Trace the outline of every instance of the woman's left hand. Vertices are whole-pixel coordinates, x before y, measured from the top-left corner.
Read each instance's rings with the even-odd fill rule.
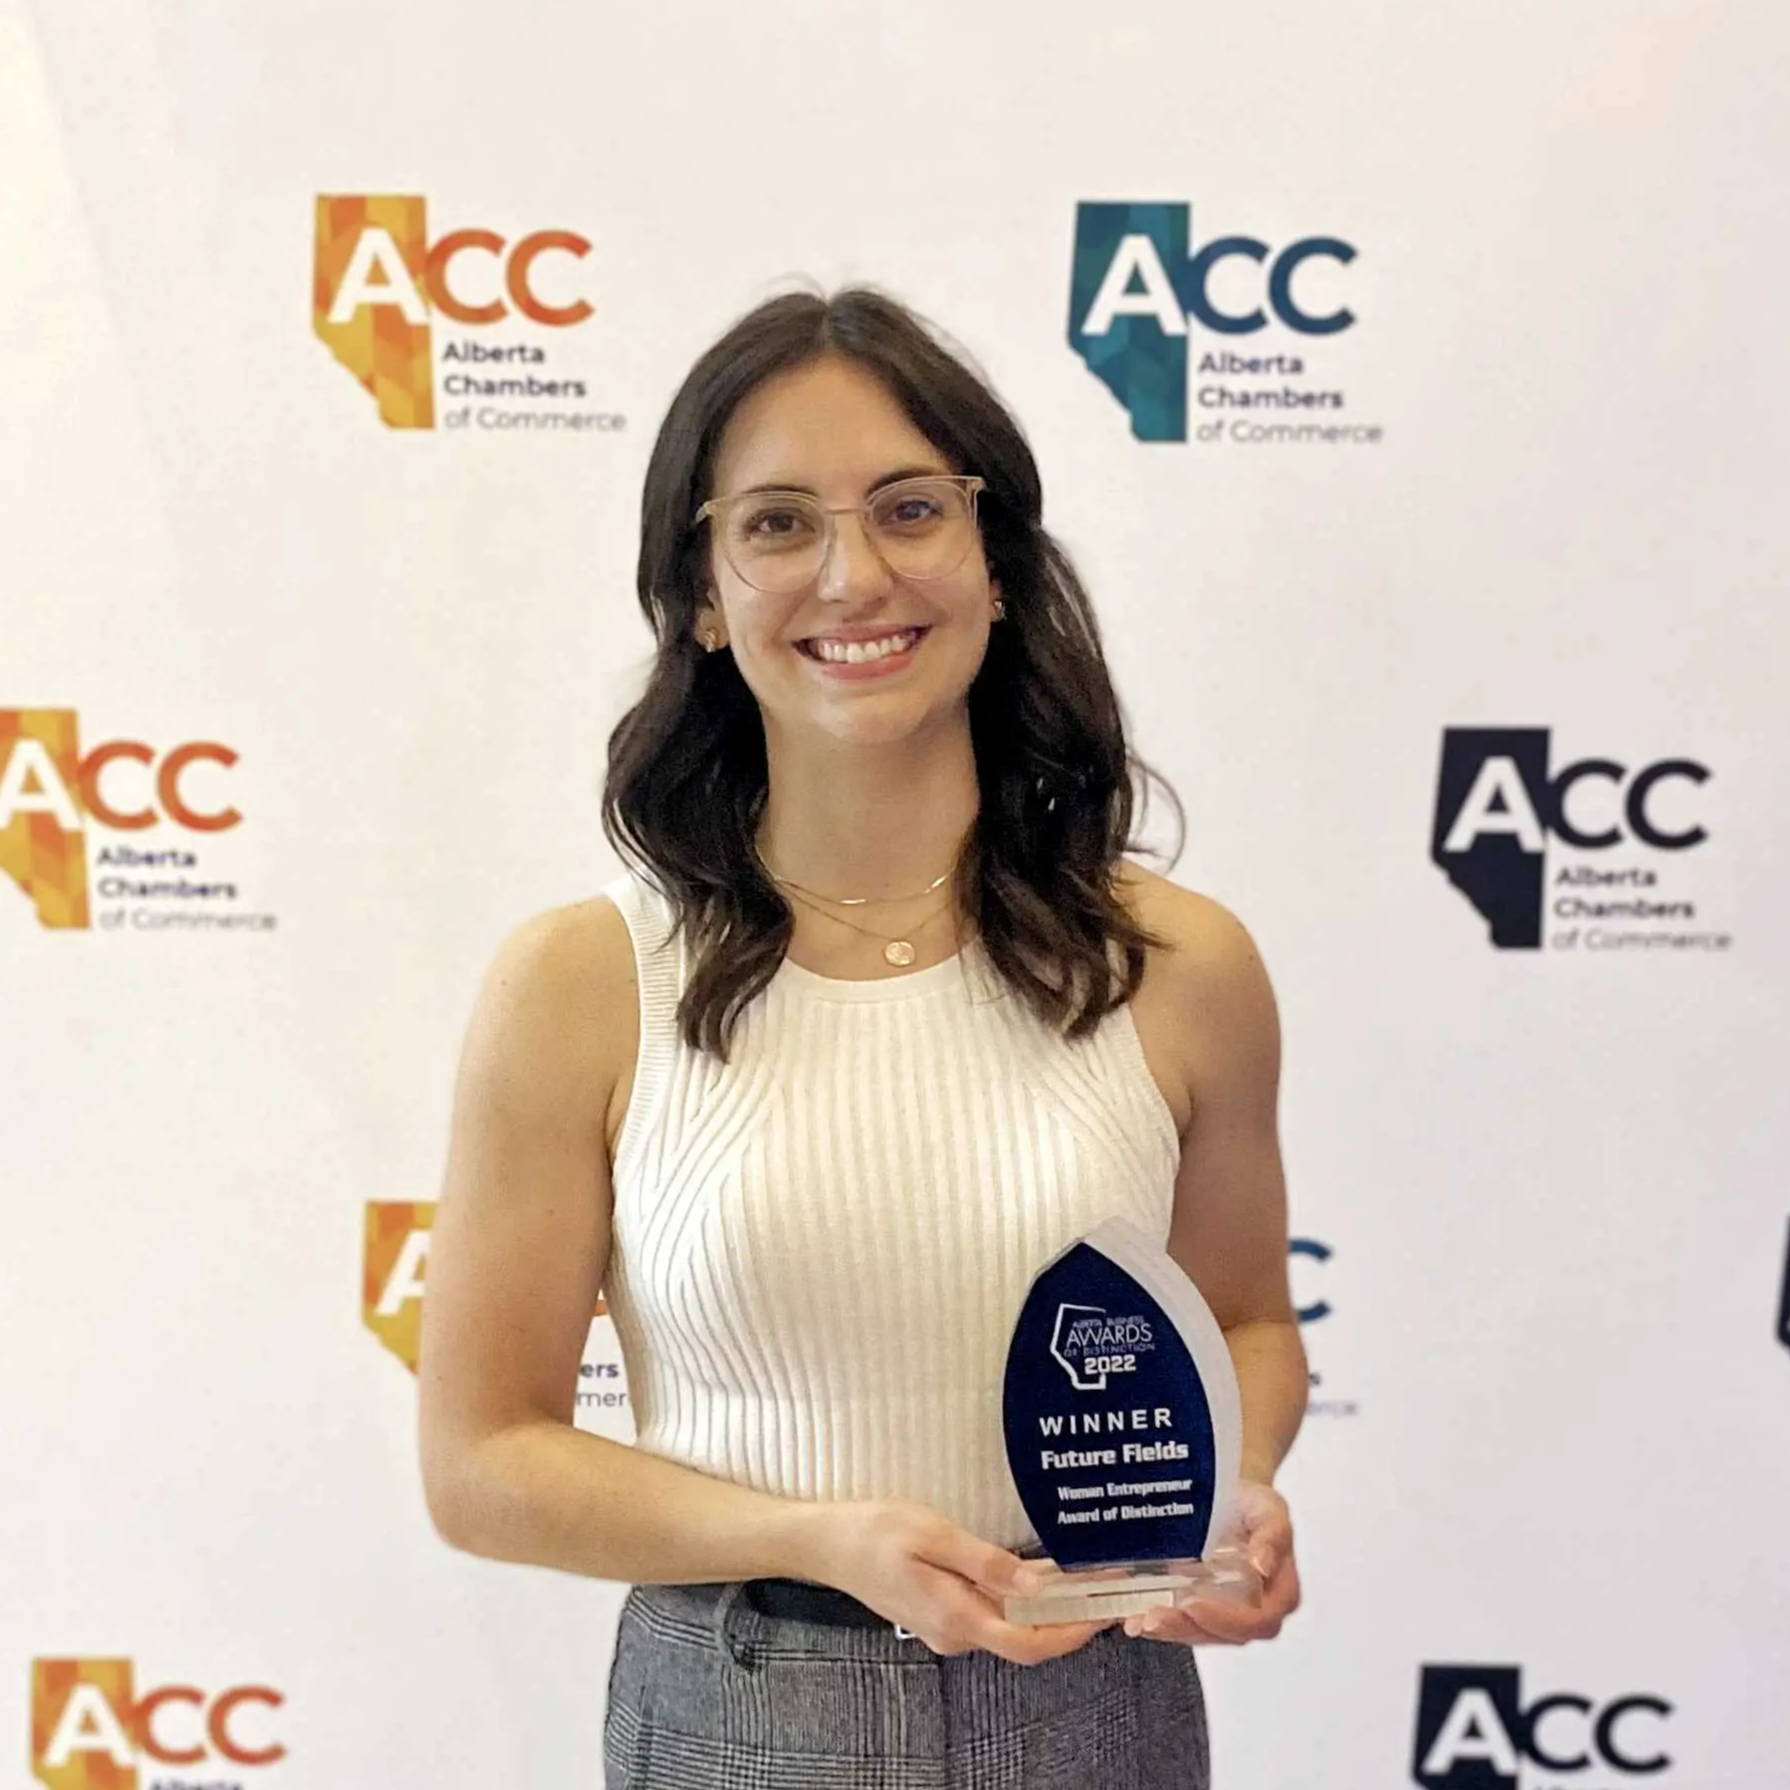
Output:
[[[1239,1644],[1273,1637],[1300,1602],[1299,1575],[1294,1557],[1291,1519],[1285,1500],[1269,1485],[1247,1480],[1239,1485],[1235,1508],[1241,1527],[1235,1537],[1263,1582],[1260,1597],[1252,1602],[1191,1594],[1173,1606],[1161,1607],[1125,1619],[1126,1634],[1191,1644]]]

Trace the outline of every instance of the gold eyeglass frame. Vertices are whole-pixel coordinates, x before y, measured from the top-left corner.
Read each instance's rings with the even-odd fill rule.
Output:
[[[870,509],[908,486],[948,484],[958,487],[967,499],[972,528],[978,525],[977,495],[987,487],[985,479],[975,475],[917,474],[878,488],[867,502],[854,506],[823,506],[811,493],[785,489],[755,490],[710,499],[696,511],[692,527],[732,506],[752,500],[791,499],[825,518],[820,560],[812,574],[787,587],[758,585],[735,564],[723,539],[717,542],[723,556],[736,575],[752,588],[774,594],[796,588],[825,573],[838,538],[838,516],[855,515],[872,551],[893,577],[920,583],[934,582],[952,575],[969,555],[967,538],[963,556],[944,571],[923,575],[899,572],[889,564],[867,522]]]

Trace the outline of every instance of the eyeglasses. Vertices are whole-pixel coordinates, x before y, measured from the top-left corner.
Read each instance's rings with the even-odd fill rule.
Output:
[[[947,577],[962,564],[977,537],[976,498],[986,481],[972,475],[926,475],[899,480],[881,488],[863,505],[827,509],[809,494],[791,491],[757,491],[709,500],[696,512],[695,525],[712,516],[715,535],[726,562],[745,583],[765,593],[786,594],[815,581],[828,563],[837,535],[836,516],[857,515],[872,548],[890,572],[903,579],[926,581]]]

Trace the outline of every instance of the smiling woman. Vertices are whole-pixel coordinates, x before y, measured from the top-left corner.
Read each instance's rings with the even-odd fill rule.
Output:
[[[623,854],[655,866],[697,950],[679,1012],[687,1041],[724,1053],[732,1025],[792,952],[836,965],[854,942],[821,920],[802,931],[757,847],[771,809],[804,816],[805,842],[787,841],[781,869],[800,852],[814,887],[837,887],[846,867],[821,846],[848,762],[935,783],[925,850],[959,861],[957,917],[978,935],[1006,982],[1045,1020],[1081,1037],[1137,989],[1150,939],[1112,885],[1110,869],[1131,834],[1134,780],[1147,773],[1128,751],[1090,605],[1071,564],[1042,527],[1039,473],[1017,425],[995,395],[904,308],[876,292],[851,289],[828,300],[796,294],[761,305],[699,360],[670,408],[649,465],[643,507],[640,595],[660,648],[644,698],[613,735],[605,821]],[[919,840],[862,840],[849,869],[872,897],[904,886],[896,864]]]
[[[1146,769],[1130,753],[1086,592],[1043,523],[1039,473],[1019,428],[985,383],[906,308],[872,291],[778,297],[744,317],[698,360],[668,409],[646,473],[638,590],[657,645],[643,695],[612,733],[603,819],[629,869],[595,897],[526,922],[500,950],[469,1033],[432,1248],[420,1367],[425,1487],[440,1532],[469,1551],[629,1581],[607,1690],[605,1772],[618,1788],[751,1782],[791,1790],[849,1782],[1010,1790],[1197,1790],[1208,1781],[1204,1704],[1190,1643],[1268,1638],[1299,1599],[1289,1516],[1270,1482],[1303,1410],[1307,1380],[1286,1282],[1286,1203],[1274,1126],[1279,1037],[1271,990],[1247,932],[1224,908],[1124,858]],[[1001,1600],[1033,1590],[1038,1542],[1007,1466],[999,1410],[1007,1342],[1034,1272],[1115,1214],[1162,1240],[1219,1317],[1243,1393],[1242,1536],[1267,1588],[1247,1611],[1195,1597],[1127,1624],[1012,1624]],[[607,1297],[637,1419],[631,1447],[573,1426],[578,1356],[599,1287]]]

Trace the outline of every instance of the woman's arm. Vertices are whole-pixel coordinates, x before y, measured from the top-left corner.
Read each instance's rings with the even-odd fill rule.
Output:
[[[442,1538],[474,1554],[637,1582],[718,1580],[795,1572],[813,1509],[713,1479],[573,1427],[578,1367],[610,1251],[609,1123],[630,1076],[638,1020],[632,954],[623,918],[609,901],[594,901],[537,916],[504,940],[480,990],[460,1060],[444,1185],[431,1238],[419,1370],[419,1436],[427,1508]]]
[[[1238,1379],[1242,1406],[1242,1511],[1250,1554],[1266,1582],[1259,1618],[1226,1631],[1221,1609],[1200,1633],[1180,1633],[1172,1623],[1142,1624],[1142,1630],[1185,1639],[1247,1639],[1271,1635],[1299,1600],[1290,1521],[1271,1483],[1300,1426],[1308,1398],[1309,1376],[1289,1286],[1287,1200],[1277,1127],[1280,1039],[1275,999],[1264,965],[1245,926],[1219,903],[1159,881],[1152,886],[1143,918],[1170,943],[1151,1002],[1161,1034],[1173,1040],[1188,1108],[1167,1248],[1198,1286],[1223,1331]]]
[[[1308,1397],[1308,1373],[1289,1286],[1287,1202],[1277,1123],[1281,1044],[1276,1003],[1265,967],[1245,926],[1219,904],[1201,898],[1197,924],[1183,927],[1179,985],[1186,1024],[1186,1075],[1192,1110],[1176,1182],[1169,1251],[1195,1281],[1224,1331],[1239,1380],[1243,1407],[1242,1477],[1269,1485],[1300,1427]]]

